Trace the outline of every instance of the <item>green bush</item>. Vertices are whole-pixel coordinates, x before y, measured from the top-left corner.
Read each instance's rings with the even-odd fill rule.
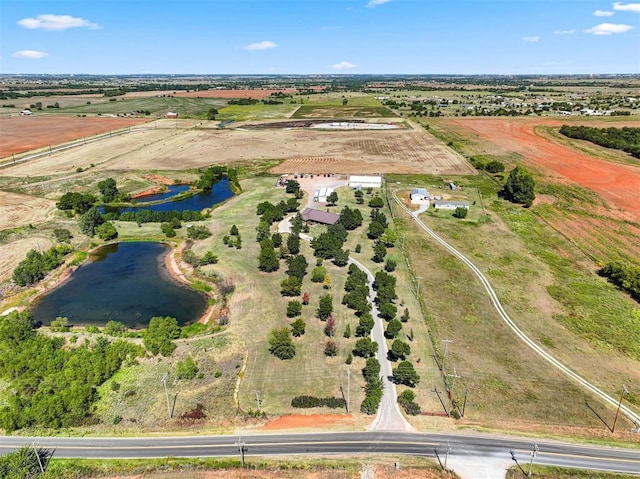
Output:
[[[325,407],[337,409],[346,407],[346,402],[343,398],[331,397],[317,397],[304,395],[294,397],[291,402],[291,406],[295,408],[308,408]]]

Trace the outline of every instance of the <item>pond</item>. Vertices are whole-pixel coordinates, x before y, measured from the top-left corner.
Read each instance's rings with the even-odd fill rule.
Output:
[[[158,201],[165,200],[184,192],[189,191],[189,185],[168,185],[166,191],[160,193],[152,194],[141,196],[136,199],[137,204],[143,205],[145,203],[153,202]]]
[[[206,208],[210,208],[232,197],[233,193],[228,179],[223,179],[214,184],[211,190],[195,194],[187,198],[151,205],[122,208],[104,207],[100,209],[102,213],[107,213],[117,211],[121,213],[126,212],[135,212],[140,210],[161,211],[200,211]],[[146,202],[150,201],[148,197],[144,197]]]
[[[146,327],[153,316],[168,316],[176,318],[181,326],[197,320],[204,314],[207,307],[207,299],[204,295],[189,288],[171,277],[165,265],[166,256],[170,250],[169,246],[159,243],[134,242],[111,244],[96,250],[85,264],[80,267],[62,284],[36,301],[31,309],[36,320],[46,324],[59,316],[67,317],[70,324],[94,325],[103,326],[109,320],[118,321],[132,328]]]

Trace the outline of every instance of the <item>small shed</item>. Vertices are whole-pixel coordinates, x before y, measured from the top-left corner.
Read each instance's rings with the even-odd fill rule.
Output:
[[[349,177],[348,186],[351,188],[358,188],[356,187],[365,188],[380,188],[382,183],[382,176],[364,176],[352,175]]]
[[[427,189],[421,188],[416,188],[411,191],[410,196],[411,204],[429,204],[430,199],[430,195]]]
[[[303,219],[306,223],[319,224],[332,225],[338,222],[340,216],[336,214],[325,211],[318,210],[310,208],[306,208],[302,211],[301,215]]]
[[[167,112],[166,114],[166,118],[177,118],[178,116],[178,114],[174,112]]]
[[[459,207],[467,208],[467,211],[470,207],[469,202],[464,201],[444,200],[435,200],[431,203],[435,209],[454,210]]]

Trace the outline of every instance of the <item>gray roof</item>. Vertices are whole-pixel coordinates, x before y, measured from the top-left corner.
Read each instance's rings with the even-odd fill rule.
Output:
[[[416,188],[411,191],[411,195],[417,194],[425,196],[429,196],[429,191],[428,193],[427,189],[421,188]]]
[[[328,212],[314,209],[310,208],[305,208],[301,214],[304,221],[312,221],[318,223],[330,225],[336,224],[340,217],[338,214]]]
[[[431,203],[436,207],[442,205],[449,205],[465,207],[469,208],[469,202],[464,201],[442,200],[435,200]]]

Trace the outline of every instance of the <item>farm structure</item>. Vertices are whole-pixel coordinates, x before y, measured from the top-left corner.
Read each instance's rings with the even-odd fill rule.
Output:
[[[303,219],[306,223],[332,225],[338,222],[340,216],[336,214],[324,211],[314,209],[310,208],[305,208],[301,214]]]
[[[351,188],[370,188],[368,187],[376,188],[380,188],[382,183],[382,176],[364,176],[352,175],[349,177],[348,186]]]
[[[315,202],[327,203],[327,197],[332,193],[334,192],[334,188],[328,187],[323,187],[314,191],[313,200]]]
[[[414,204],[429,204],[430,200],[430,195],[427,189],[421,188],[416,188],[411,191],[410,195],[411,203]]]
[[[435,200],[431,203],[435,209],[454,210],[460,207],[464,208],[468,210],[470,207],[469,202],[464,201],[444,200]]]

